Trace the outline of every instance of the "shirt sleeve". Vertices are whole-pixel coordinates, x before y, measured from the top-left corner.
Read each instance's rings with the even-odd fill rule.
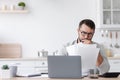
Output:
[[[63,45],[59,51],[58,52],[59,54],[64,55],[68,55],[68,53],[66,49],[67,46],[70,46],[70,43],[66,43],[68,44]]]
[[[99,66],[98,67],[99,72],[100,70],[100,74],[103,74],[109,71],[110,67],[107,57],[105,53],[105,50],[103,46],[101,44],[100,46],[100,53],[103,59],[103,61],[101,65]]]

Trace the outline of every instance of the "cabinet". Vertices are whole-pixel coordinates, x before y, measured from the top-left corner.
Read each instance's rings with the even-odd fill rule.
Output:
[[[44,61],[35,61],[35,72],[48,73],[48,66],[47,61],[43,60]]]
[[[101,13],[100,20],[101,18],[100,23],[102,26],[102,27],[109,28],[109,27],[116,28],[117,27],[118,28],[119,27],[120,29],[119,25],[120,27],[120,0],[100,0],[101,2],[100,6],[101,4],[100,8],[101,6],[100,12],[101,10],[100,15]]]
[[[120,72],[120,59],[110,59],[108,60],[110,65],[110,69],[109,72]]]
[[[33,59],[29,58],[23,58],[25,59],[21,58],[16,58],[18,59],[0,59],[0,68],[3,64],[14,65],[12,64],[17,65],[17,74],[19,75],[27,73],[48,73],[47,63],[47,59],[45,58],[31,58]],[[0,74],[1,76],[1,72],[0,70]]]

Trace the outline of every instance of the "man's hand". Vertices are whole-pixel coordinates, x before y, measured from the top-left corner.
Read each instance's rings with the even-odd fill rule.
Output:
[[[85,39],[80,41],[83,43],[86,44],[91,44],[93,42],[91,40]]]

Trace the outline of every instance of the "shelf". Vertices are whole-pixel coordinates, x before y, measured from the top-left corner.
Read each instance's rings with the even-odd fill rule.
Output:
[[[120,60],[120,57],[108,57],[108,60]]]
[[[120,9],[113,9],[113,11],[120,11]]]
[[[120,11],[120,9],[111,9],[113,10],[109,9],[103,9],[103,11]]]
[[[117,27],[102,27],[101,28],[97,28],[98,30],[102,30],[115,31],[120,31],[120,26],[119,28]]]
[[[28,13],[28,10],[0,10],[0,13]]]
[[[103,11],[111,11],[111,9],[103,9]]]

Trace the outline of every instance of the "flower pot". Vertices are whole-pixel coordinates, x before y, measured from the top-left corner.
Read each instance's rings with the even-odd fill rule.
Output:
[[[26,7],[20,6],[19,5],[19,10],[24,10],[25,8]]]
[[[2,75],[1,77],[4,78],[11,78],[10,70],[9,69],[7,70],[1,70],[2,72],[1,76]]]

